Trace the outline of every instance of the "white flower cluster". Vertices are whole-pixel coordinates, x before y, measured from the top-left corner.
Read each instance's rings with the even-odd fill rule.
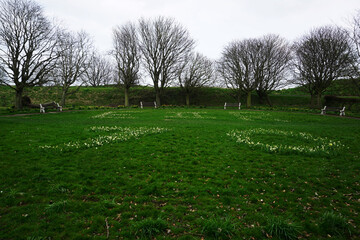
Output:
[[[263,120],[269,120],[279,122],[290,122],[290,121],[282,119],[275,118],[271,118],[269,113],[259,112],[240,111],[236,111],[238,112],[229,112],[229,114],[234,116],[238,119],[246,121]]]
[[[118,131],[123,131],[124,128],[122,127],[114,126],[108,127],[110,126],[94,126],[90,127],[90,130],[96,132],[103,132]]]
[[[92,131],[115,132],[108,135],[102,135],[92,138],[87,139],[83,141],[78,141],[70,142],[59,145],[44,145],[39,147],[42,149],[55,149],[63,151],[74,149],[83,149],[88,148],[99,147],[104,145],[128,140],[132,138],[136,138],[145,135],[152,134],[161,133],[168,130],[168,129],[156,127],[142,127],[138,128],[122,127],[109,127],[102,126],[98,127],[92,127],[90,128]]]
[[[186,119],[215,119],[215,117],[203,116],[200,114],[207,114],[207,112],[173,112],[171,113],[175,115],[167,116],[164,117],[167,119],[175,118]]]
[[[238,130],[233,130],[227,133],[227,135],[237,140],[235,142],[242,143],[248,145],[252,147],[257,147],[266,151],[271,152],[288,153],[286,152],[306,153],[304,154],[313,153],[323,153],[328,154],[333,153],[345,147],[340,141],[334,141],[327,139],[329,138],[315,137],[308,133],[300,132],[296,133],[291,131],[284,131],[273,129],[265,129],[260,128],[254,129],[240,131]],[[281,144],[276,145],[264,143],[257,141],[252,140],[252,136],[261,135],[275,135],[296,138],[304,140],[315,143],[314,146],[301,145],[297,146]]]
[[[134,117],[127,113],[119,112],[106,112],[98,115],[96,115],[91,118],[100,119],[109,118],[126,119],[134,119]]]

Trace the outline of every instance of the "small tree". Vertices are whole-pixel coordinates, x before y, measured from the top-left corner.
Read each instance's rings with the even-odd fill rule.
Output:
[[[113,73],[114,69],[112,65],[109,61],[109,60],[95,51],[91,54],[91,56],[88,65],[85,72],[86,76],[86,83],[90,85],[90,86],[97,87],[102,85],[106,85],[111,83],[113,79]]]
[[[313,106],[317,105],[319,108],[321,105],[321,96],[334,80],[344,77],[349,77],[354,59],[352,50],[348,35],[345,30],[338,27],[326,26],[315,29],[308,34],[304,36],[298,41],[294,45],[295,56],[294,60],[295,72],[295,83],[305,87],[311,95],[311,102]]]
[[[58,44],[59,58],[57,64],[56,71],[56,75],[58,79],[58,83],[61,87],[62,92],[61,95],[61,105],[65,107],[66,97],[73,94],[77,92],[82,84],[85,83],[84,79],[89,60],[90,51],[92,44],[88,35],[84,32],[80,32],[75,34],[67,32],[63,32],[60,36],[59,45]],[[70,86],[78,82],[78,86],[74,90],[70,91]]]
[[[152,79],[154,86],[156,97],[156,101],[159,106],[161,103],[161,97],[165,88],[177,77],[179,66],[182,66],[185,58],[193,49],[194,45],[194,41],[191,39],[187,30],[170,18],[159,17],[154,20],[149,20],[141,19],[139,23],[140,37],[140,48],[143,55],[144,63],[146,69]]]
[[[15,104],[16,109],[22,109],[22,96],[25,88],[45,84],[48,80],[45,76],[55,67],[55,61],[58,56],[55,48],[57,45],[57,32],[55,27],[48,20],[44,15],[42,7],[32,0],[4,0],[0,2],[0,64],[3,68],[6,77],[1,79],[1,82],[14,89],[16,93]]]
[[[189,106],[190,104],[190,95],[194,90],[196,88],[205,86],[211,84],[213,81],[213,75],[214,71],[213,66],[213,62],[204,56],[198,53],[191,53],[185,60],[184,65],[180,69],[178,78],[180,86],[185,93],[186,101],[186,105]]]
[[[113,46],[114,44],[113,55],[116,60],[116,71],[118,80],[120,85],[124,88],[125,92],[125,106],[129,106],[129,88],[137,84],[140,78],[139,72],[140,64],[140,57],[141,59],[139,48],[138,38],[135,25],[131,23],[129,23],[121,27],[118,27],[113,30]]]

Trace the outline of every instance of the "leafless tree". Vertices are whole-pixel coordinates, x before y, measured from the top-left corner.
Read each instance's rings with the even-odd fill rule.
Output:
[[[191,53],[185,59],[183,66],[179,69],[178,78],[180,86],[183,90],[185,94],[186,100],[186,105],[189,106],[190,104],[190,94],[197,88],[212,84],[214,80],[213,77],[214,73],[213,62],[206,57],[198,53]]]
[[[289,73],[289,67],[290,61],[292,56],[290,47],[286,40],[277,35],[267,35],[259,39],[260,49],[259,59],[262,64],[258,64],[256,71],[257,73],[255,76],[258,83],[257,90],[256,90],[261,101],[266,100],[269,105],[271,105],[271,102],[268,96],[270,92],[286,84],[285,75]]]
[[[242,93],[242,84],[244,76],[243,69],[240,59],[239,55],[240,55],[240,41],[231,42],[223,51],[221,59],[217,62],[216,67],[217,71],[221,77],[223,82],[226,87],[232,89],[235,96],[238,102],[242,101],[241,100]]]
[[[63,31],[59,37],[59,43],[58,48],[59,54],[59,58],[57,62],[56,72],[56,76],[58,80],[58,83],[61,87],[61,105],[65,106],[66,101],[66,97],[75,93],[78,91],[80,86],[85,83],[84,79],[89,60],[92,43],[89,36],[84,32],[72,33]],[[74,90],[70,90],[70,86],[74,85],[75,83],[78,85]]]
[[[257,39],[245,39],[247,40],[237,41],[232,42],[227,46],[226,46],[218,63],[218,71],[222,77],[226,84],[226,86],[234,90],[238,97],[238,101],[240,101],[241,92],[247,94],[247,107],[251,107],[251,94],[258,86],[259,73],[260,75],[259,69],[261,69],[265,63],[260,57],[261,51],[261,45]]]
[[[45,78],[47,73],[53,69],[54,65],[54,61],[57,57],[57,52],[55,51],[56,43],[56,28],[44,15],[42,7],[32,0],[2,0],[0,3],[0,62],[7,77],[1,80],[3,83],[14,89],[16,93],[15,104],[16,109],[22,109],[22,96],[25,88],[44,84],[49,80]]]
[[[113,55],[116,60],[116,71],[120,86],[124,87],[125,95],[125,106],[129,106],[129,89],[133,86],[139,82],[140,77],[139,73],[141,54],[140,56],[139,42],[135,24],[128,23],[121,27],[119,26],[113,30],[113,46],[114,44]]]
[[[177,77],[178,68],[183,62],[188,53],[192,51],[194,46],[194,42],[190,37],[188,31],[183,27],[170,18],[159,17],[153,20],[148,20],[142,19],[139,21],[140,39],[140,48],[143,54],[144,64],[147,71],[152,79],[156,95],[156,101],[159,106],[161,103],[161,96],[165,87],[167,87],[169,83]]]
[[[97,87],[102,85],[106,85],[111,83],[113,78],[113,73],[114,69],[112,65],[108,59],[97,52],[93,51],[90,58],[87,68],[85,72],[86,76],[86,83],[90,85],[90,86]]]
[[[313,106],[317,105],[319,108],[321,105],[321,97],[323,93],[330,85],[335,80],[344,77],[349,77],[354,60],[353,53],[349,40],[348,35],[344,29],[337,27],[329,26],[325,26],[313,30],[308,34],[304,36],[298,41],[294,45],[295,56],[294,60],[295,74],[295,83],[305,87],[311,95],[311,102]]]
[[[356,15],[353,18],[350,24],[351,29],[349,30],[351,40],[352,40],[355,56],[356,61],[354,63],[353,69],[354,71],[352,75],[352,81],[358,95],[360,95],[360,10],[358,10]]]

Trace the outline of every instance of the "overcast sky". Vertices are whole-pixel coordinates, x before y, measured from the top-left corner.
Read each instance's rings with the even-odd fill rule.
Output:
[[[115,26],[124,24],[129,21],[136,21],[142,17],[149,18],[160,16],[171,17],[188,29],[191,36],[197,41],[196,50],[213,59],[219,58],[225,45],[234,40],[261,36],[269,33],[278,34],[286,38],[290,41],[294,40],[315,27],[331,24],[344,25],[360,8],[360,0],[37,0],[44,8],[46,14],[50,17],[61,21],[64,26],[73,31],[85,30],[92,36],[96,47],[101,51],[106,52],[112,48],[112,30]]]

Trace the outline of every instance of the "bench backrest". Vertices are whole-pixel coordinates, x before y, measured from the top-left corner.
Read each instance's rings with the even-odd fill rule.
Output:
[[[157,108],[157,105],[155,101],[153,102],[142,102],[141,100],[140,105],[140,107],[143,108],[144,106],[148,106]]]
[[[225,102],[224,107],[225,110],[227,106],[228,107],[238,107],[239,111],[241,108],[241,103],[229,103]]]

